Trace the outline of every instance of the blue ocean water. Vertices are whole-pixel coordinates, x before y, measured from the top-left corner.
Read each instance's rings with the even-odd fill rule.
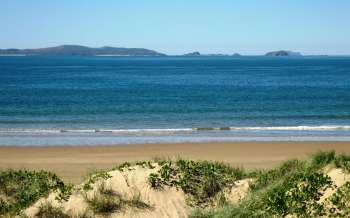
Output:
[[[0,60],[0,145],[35,145],[136,143],[155,142],[202,141],[291,140],[350,140],[350,57],[306,57],[294,58],[272,57],[46,57],[34,56],[8,57],[2,56]]]

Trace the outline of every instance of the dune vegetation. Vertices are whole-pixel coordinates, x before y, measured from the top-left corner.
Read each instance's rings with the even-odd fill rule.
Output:
[[[110,170],[95,172],[88,175],[84,183],[75,186],[65,183],[53,173],[42,171],[10,170],[0,171],[0,217],[54,217],[58,218],[73,217],[185,217],[199,218],[220,217],[350,217],[350,156],[330,152],[318,152],[306,160],[289,160],[272,169],[247,171],[239,167],[234,167],[221,162],[163,159],[131,163],[125,163]]]

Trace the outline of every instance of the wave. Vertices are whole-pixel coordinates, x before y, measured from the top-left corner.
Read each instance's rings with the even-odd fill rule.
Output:
[[[281,131],[279,130],[286,131],[306,131],[304,130],[311,131],[325,131],[344,130],[350,130],[350,125],[326,125],[323,125],[319,126],[283,126],[263,127],[230,127],[230,130],[260,130],[277,131]]]
[[[167,129],[114,129],[108,130],[104,129],[96,130],[98,132],[102,132],[119,133],[129,133],[146,132],[151,132],[149,133],[156,132],[184,132],[195,131],[195,129],[191,128],[169,128]]]
[[[123,134],[143,134],[170,133],[188,133],[192,132],[215,131],[253,131],[262,131],[260,132],[269,131],[350,131],[350,125],[322,125],[320,126],[274,126],[252,127],[207,127],[185,128],[175,128],[135,129],[21,129],[17,128],[9,129],[0,129],[0,134],[13,133],[24,133],[31,134],[29,133],[38,134],[48,134],[71,133],[83,134],[94,133],[100,133]]]

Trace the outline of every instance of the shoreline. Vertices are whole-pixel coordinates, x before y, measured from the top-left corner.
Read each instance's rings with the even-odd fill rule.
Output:
[[[321,141],[317,142],[221,142],[199,143],[173,143],[151,144],[139,144],[88,146],[27,146],[23,147],[19,146],[0,146],[0,169],[18,169],[47,170],[55,173],[68,182],[77,183],[81,182],[85,175],[92,170],[107,169],[126,161],[131,162],[143,160],[149,160],[157,157],[164,158],[176,158],[180,157],[185,159],[202,160],[222,161],[234,166],[243,167],[247,169],[264,168],[268,168],[273,167],[288,159],[295,158],[303,159],[318,151],[334,150],[339,153],[343,153],[350,154],[350,142],[340,142]]]
[[[333,134],[315,135],[310,134],[288,135],[277,134],[273,135],[262,134],[250,135],[230,135],[224,132],[222,133],[215,132],[205,135],[192,134],[194,135],[177,134],[173,135],[152,136],[146,135],[141,136],[133,135],[127,135],[123,136],[119,135],[85,135],[86,133],[81,134],[57,135],[52,134],[48,135],[0,135],[0,147],[63,147],[108,146],[124,146],[162,144],[192,144],[223,143],[239,143],[244,142],[248,143],[261,142],[328,142],[350,142],[350,135]]]

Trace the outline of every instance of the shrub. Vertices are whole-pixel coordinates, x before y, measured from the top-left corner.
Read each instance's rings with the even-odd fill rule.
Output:
[[[314,217],[322,215],[323,205],[317,202],[321,195],[321,190],[331,186],[331,181],[329,177],[320,173],[307,171],[305,172],[299,172],[285,179],[278,185],[269,189],[264,197],[265,202],[267,211],[277,215],[295,214],[299,216],[306,217]]]
[[[73,185],[66,185],[61,188],[60,188],[56,197],[56,200],[61,201],[59,202],[66,201],[70,198],[69,197],[72,193],[73,189]]]
[[[151,161],[137,161],[135,164],[138,166],[142,166],[140,167],[145,168],[153,169],[156,167],[153,166]]]
[[[0,194],[6,197],[6,199],[0,200],[0,215],[10,214],[14,215],[19,213],[21,209],[23,209],[29,206],[40,198],[48,195],[50,191],[59,190],[66,190],[66,185],[54,174],[49,172],[43,171],[37,171],[17,170],[9,170],[5,171],[0,171]]]
[[[237,204],[226,206],[222,209],[214,209],[208,210],[196,211],[190,216],[197,218],[201,217],[205,218],[210,217],[283,217],[289,214],[298,217],[317,217],[326,215],[326,208],[323,202],[319,202],[320,197],[325,189],[333,186],[329,177],[321,172],[321,167],[335,161],[338,157],[333,155],[332,151],[329,153],[320,153],[316,155],[308,162],[293,160],[285,162],[275,169],[264,171],[255,171],[247,175],[254,180],[250,190],[252,190],[246,198]],[[343,197],[334,197],[334,202],[339,202],[338,198],[347,199]],[[344,190],[338,196],[343,196],[348,192]],[[345,203],[338,203],[339,206],[344,208]],[[336,208],[334,211],[339,210]]]
[[[149,182],[152,188],[159,189],[161,188],[161,179],[159,175],[160,174],[155,173],[151,173],[148,178],[148,182]]]
[[[214,196],[224,189],[222,188],[232,186],[236,180],[243,178],[244,174],[242,169],[238,168],[233,168],[227,165],[221,163],[204,161],[198,162],[180,159],[174,163],[169,161],[163,164],[158,172],[154,173],[149,176],[149,181],[152,187],[158,188],[162,185],[174,186],[182,189],[188,196],[188,203],[193,206],[203,206],[211,201]]]
[[[118,166],[117,167],[118,170],[120,171],[124,171],[124,169],[128,169],[131,165],[129,162],[125,162],[123,163]]]
[[[350,217],[350,183],[349,181],[344,184],[344,185],[337,189],[337,191],[328,199],[327,199],[331,204],[330,208],[329,209],[329,217]]]

